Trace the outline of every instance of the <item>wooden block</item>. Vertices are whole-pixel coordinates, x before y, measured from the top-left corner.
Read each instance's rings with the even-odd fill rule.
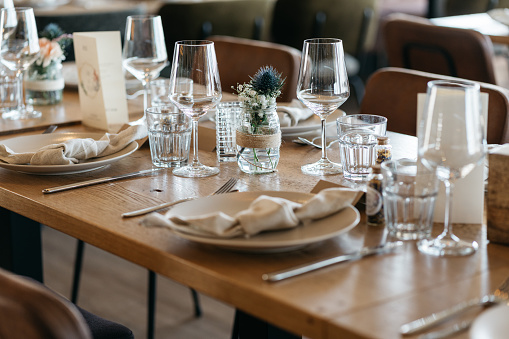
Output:
[[[509,167],[509,156],[501,154],[488,154],[489,164],[489,171],[487,203],[487,239],[493,242],[509,245],[509,176],[507,170]]]

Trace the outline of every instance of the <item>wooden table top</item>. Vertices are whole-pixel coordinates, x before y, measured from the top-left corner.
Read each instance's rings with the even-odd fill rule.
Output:
[[[364,246],[379,244],[385,237],[384,228],[366,226],[363,216],[360,224],[346,234],[289,253],[256,254],[240,253],[196,244],[181,238],[164,229],[145,228],[139,225],[140,218],[121,219],[121,213],[176,199],[210,194],[232,176],[240,178],[236,187],[241,191],[259,191],[270,190],[308,192],[322,179],[340,185],[343,181],[341,176],[315,177],[302,174],[300,165],[320,158],[320,150],[294,144],[286,139],[282,146],[278,172],[264,175],[249,175],[241,172],[236,163],[221,163],[218,176],[196,179],[176,177],[168,170],[146,177],[139,177],[47,195],[42,194],[42,189],[89,179],[126,173],[151,168],[150,154],[147,144],[131,155],[105,168],[85,173],[57,176],[39,176],[20,173],[0,168],[0,206],[58,230],[147,268],[289,331],[312,338],[399,338],[399,327],[404,323],[443,309],[461,301],[487,293],[496,287],[509,272],[509,248],[486,242],[486,225],[456,225],[456,233],[464,238],[477,240],[481,247],[476,254],[467,257],[435,258],[418,253],[414,242],[408,242],[396,252],[341,264],[278,283],[265,282],[261,278],[262,274],[340,254],[355,251]],[[415,152],[416,138],[391,133],[395,157],[402,157]],[[205,165],[218,165],[215,153],[203,147],[199,155]],[[66,91],[63,111],[78,109],[76,104],[77,96]],[[60,126],[56,132],[89,130],[80,124]],[[338,148],[330,150],[330,159],[339,161]],[[130,108],[136,110],[136,103],[130,103]],[[468,338],[465,332],[457,338]],[[436,225],[436,234],[443,225]],[[48,106],[44,111],[58,109]],[[13,137],[5,134],[0,139]]]

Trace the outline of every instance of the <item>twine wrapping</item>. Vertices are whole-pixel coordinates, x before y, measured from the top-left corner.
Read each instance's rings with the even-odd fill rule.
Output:
[[[281,132],[273,134],[267,135],[258,135],[243,133],[236,130],[236,142],[238,146],[246,148],[278,148],[281,144]]]

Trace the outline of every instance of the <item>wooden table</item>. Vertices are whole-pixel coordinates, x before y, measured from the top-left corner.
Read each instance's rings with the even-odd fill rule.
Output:
[[[304,175],[300,170],[301,164],[320,158],[319,150],[285,141],[281,149],[281,158],[277,173],[262,175],[249,175],[241,173],[236,163],[220,164],[220,175],[207,178],[195,179],[175,177],[168,170],[152,176],[130,179],[47,195],[41,193],[41,189],[88,179],[125,173],[150,168],[150,153],[146,145],[132,155],[105,168],[85,173],[61,176],[36,176],[0,169],[0,199],[2,227],[15,233],[21,231],[17,218],[44,224],[188,286],[292,333],[314,338],[399,338],[398,329],[404,323],[450,306],[458,302],[490,292],[509,272],[509,248],[494,244],[487,244],[485,225],[458,225],[455,230],[461,237],[478,240],[480,248],[476,254],[468,257],[436,258],[418,253],[414,242],[408,242],[395,253],[366,258],[356,262],[345,263],[277,283],[264,282],[260,277],[265,273],[339,254],[355,251],[363,246],[379,244],[385,237],[383,228],[369,227],[363,221],[348,233],[294,252],[274,254],[253,254],[239,253],[199,245],[180,238],[166,230],[144,228],[138,224],[141,218],[121,219],[121,213],[163,202],[191,196],[203,196],[212,192],[229,178],[235,176],[239,178],[237,188],[241,191],[258,191],[271,190],[309,192],[322,179],[338,184],[342,182],[341,176],[317,177]],[[391,134],[395,158],[415,152],[415,138]],[[217,165],[215,152],[201,150],[200,158],[206,165]],[[83,125],[61,126],[57,131],[87,130]],[[338,149],[331,149],[330,157],[338,162]],[[21,247],[12,250],[29,262]],[[0,243],[3,252],[0,258],[5,258],[5,247]],[[465,333],[457,338],[467,338]]]

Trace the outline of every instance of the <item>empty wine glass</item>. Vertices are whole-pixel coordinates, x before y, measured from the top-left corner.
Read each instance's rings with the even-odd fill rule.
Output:
[[[19,82],[17,100],[18,100],[17,107],[2,115],[3,118],[12,119],[22,119],[37,118],[41,116],[41,112],[33,110],[32,106],[26,107],[23,98],[23,72],[37,59],[40,50],[37,29],[33,9],[22,7],[17,8],[13,7],[0,9],[0,53],[1,63],[15,73]]]
[[[425,239],[418,242],[418,247],[421,252],[436,256],[455,255],[467,255],[475,252],[478,247],[477,242],[460,240],[452,231],[452,200],[455,181],[466,176],[479,164],[484,160],[486,142],[485,135],[484,118],[481,112],[480,89],[479,84],[468,82],[430,81],[428,85],[426,106],[420,124],[418,134],[419,143],[418,152],[423,164],[429,168],[436,169],[437,177],[444,182],[446,195],[444,231],[435,239]]]
[[[209,167],[200,163],[198,157],[198,120],[202,116],[210,109],[217,105],[221,99],[222,95],[214,45],[211,41],[194,40],[176,42],[173,59],[170,80],[170,100],[181,110],[192,119],[193,141],[193,159],[191,163],[186,166],[174,169],[173,174],[185,177],[206,177],[219,173],[219,169],[215,167]]]
[[[316,39],[309,39],[304,41],[297,91],[297,98],[321,118],[321,132],[322,154],[321,159],[316,162],[302,166],[301,169],[305,174],[316,175],[328,175],[341,173],[341,165],[330,161],[327,157],[326,136],[326,118],[331,114],[349,98],[349,87],[348,78],[345,65],[342,41],[340,39],[326,38],[318,38]]]
[[[123,67],[143,83],[144,91],[144,110],[148,109],[148,98],[150,85],[150,81],[158,77],[162,69],[167,65],[168,61],[163,29],[160,16],[146,15],[127,16],[125,38],[123,52]]]

